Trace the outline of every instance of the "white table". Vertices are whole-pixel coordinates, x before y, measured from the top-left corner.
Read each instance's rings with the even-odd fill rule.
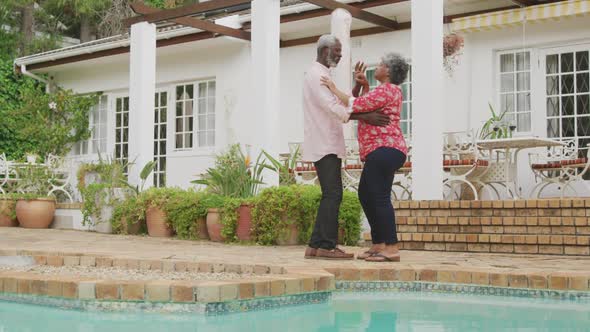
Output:
[[[518,185],[517,169],[518,155],[521,150],[542,147],[551,147],[564,145],[564,143],[552,139],[535,137],[518,137],[503,139],[479,140],[477,144],[479,148],[489,151],[490,163],[487,171],[483,174],[481,179],[484,183],[492,185],[494,183],[503,185],[506,189],[507,194],[516,200],[521,197]],[[503,151],[504,159],[498,159],[495,163],[492,159],[494,149],[495,150]]]

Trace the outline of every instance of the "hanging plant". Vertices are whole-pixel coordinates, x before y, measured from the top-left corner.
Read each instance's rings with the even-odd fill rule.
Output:
[[[443,62],[445,70],[447,71],[449,75],[452,75],[454,69],[459,63],[459,58],[462,53],[462,50],[464,46],[464,38],[458,34],[452,33],[447,35],[443,39]]]

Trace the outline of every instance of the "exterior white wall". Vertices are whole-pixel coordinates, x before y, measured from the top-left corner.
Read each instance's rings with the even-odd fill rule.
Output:
[[[174,84],[216,78],[216,150],[222,150],[231,142],[253,143],[252,130],[261,116],[251,95],[252,78],[257,74],[251,71],[250,45],[246,43],[226,38],[208,40],[160,48],[157,52],[157,90],[168,87],[172,90]],[[522,48],[522,30],[517,27],[498,30],[465,34],[465,47],[461,60],[452,77],[444,77],[444,101],[441,107],[445,114],[444,131],[454,131],[479,128],[488,115],[488,102],[497,105],[496,80],[496,51]],[[288,142],[303,140],[303,116],[301,106],[301,84],[304,72],[315,60],[316,48],[314,44],[280,49],[280,113],[278,145],[280,151],[288,152]],[[128,54],[120,55],[57,67],[52,73],[60,86],[73,89],[80,93],[103,91],[109,95],[127,94],[129,77]],[[536,51],[544,48],[583,42],[590,43],[589,17],[526,25],[526,47]],[[168,185],[188,187],[195,175],[201,173],[212,164],[214,150],[210,149],[179,152],[173,152],[173,108],[170,107],[168,123],[168,162],[167,169]],[[410,30],[352,38],[351,45],[352,64],[361,59],[370,65],[377,65],[381,56],[387,52],[397,52],[409,58],[411,54]],[[533,97],[533,119],[534,135],[546,136],[544,124],[545,108],[535,109],[538,105],[543,106],[543,95]],[[520,176],[526,189],[533,181],[527,160],[527,151],[521,154]],[[109,115],[109,135],[113,135],[114,109]],[[544,78],[532,76],[532,81]],[[534,102],[541,97],[541,104]],[[533,66],[537,58],[532,58]],[[168,104],[173,105],[173,98]]]

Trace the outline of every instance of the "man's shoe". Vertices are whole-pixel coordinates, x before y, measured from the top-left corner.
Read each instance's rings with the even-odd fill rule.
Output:
[[[342,260],[350,260],[354,258],[354,254],[344,252],[344,251],[337,247],[331,250],[325,249],[320,249],[322,248],[317,249],[316,258],[321,259]]]
[[[316,258],[317,252],[318,249],[310,247],[307,247],[305,253],[304,258],[307,259],[311,259]]]

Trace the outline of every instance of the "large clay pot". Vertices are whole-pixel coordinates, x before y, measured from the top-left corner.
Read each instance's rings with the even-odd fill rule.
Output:
[[[221,231],[222,230],[221,217],[218,209],[209,209],[208,212],[206,222],[208,234],[211,241],[218,242],[222,242],[226,239],[222,236]]]
[[[16,213],[17,219],[22,228],[48,228],[53,221],[56,208],[56,203],[55,199],[45,198],[39,198],[32,200],[18,200],[16,206]]]
[[[164,211],[154,207],[149,207],[146,212],[146,222],[149,236],[156,237],[172,237],[173,233],[173,229],[167,225],[167,217]]]
[[[207,223],[207,218],[205,217],[201,217],[196,220],[197,225],[197,233],[196,235],[198,239],[205,240],[209,240],[209,237]]]
[[[14,227],[18,226],[18,222],[16,218],[12,218],[11,219],[10,214],[14,211],[16,203],[12,200],[0,200],[0,227]]]
[[[238,209],[238,220],[236,234],[238,239],[242,241],[247,241],[251,240],[252,216],[251,218],[252,205],[246,204],[242,204]]]
[[[299,231],[296,223],[294,222],[293,222],[289,224],[283,229],[282,229],[276,241],[278,245],[284,246],[291,245],[295,245],[299,244],[298,235],[299,235]]]

